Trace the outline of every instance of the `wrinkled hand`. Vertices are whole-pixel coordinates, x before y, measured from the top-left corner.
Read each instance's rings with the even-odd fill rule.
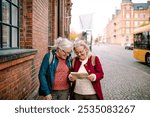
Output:
[[[95,74],[91,74],[87,76],[87,79],[91,81],[95,81],[96,79],[96,75]]]
[[[72,81],[75,81],[77,78],[78,77],[74,76],[70,73],[69,75],[69,79]]]
[[[46,96],[45,95],[45,100],[52,100],[52,95],[50,94]]]

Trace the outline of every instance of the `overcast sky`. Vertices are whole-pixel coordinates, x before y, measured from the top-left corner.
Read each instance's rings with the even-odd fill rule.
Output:
[[[93,15],[93,25],[92,32],[93,30],[93,35],[96,36],[99,34],[103,34],[104,29],[106,25],[107,24],[109,19],[111,19],[112,14],[114,14],[116,9],[120,9],[120,7],[122,0],[72,0],[73,5],[72,8],[72,17],[71,26],[71,30],[73,30],[77,32],[81,32],[82,31],[79,19],[79,16],[92,13]],[[132,0],[133,3],[145,3],[148,1],[146,0]]]

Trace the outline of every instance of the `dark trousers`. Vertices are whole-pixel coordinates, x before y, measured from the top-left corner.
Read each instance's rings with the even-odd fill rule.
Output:
[[[75,93],[74,94],[74,99],[77,100],[98,100],[97,95],[96,94],[90,95],[82,95]]]
[[[67,90],[54,90],[52,93],[52,100],[68,100],[69,92],[68,88]]]

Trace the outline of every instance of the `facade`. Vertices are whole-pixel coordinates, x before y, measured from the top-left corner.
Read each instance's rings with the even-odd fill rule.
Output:
[[[39,85],[38,76],[39,68],[43,58],[44,54],[48,52],[48,48],[53,45],[54,39],[60,36],[65,37],[69,32],[69,27],[71,19],[65,16],[71,16],[71,4],[72,6],[71,0],[0,0],[0,99],[37,99],[38,93],[38,89]]]
[[[147,1],[147,3],[133,3],[132,0],[122,0],[121,7],[121,9],[120,10],[116,10],[116,12],[112,17],[112,18],[108,23],[105,30],[105,36],[104,40],[106,40],[106,42],[112,44],[116,44],[123,45],[127,43],[132,43],[133,41],[133,35],[134,29],[135,29],[143,25],[146,25],[150,23],[150,1]]]
[[[50,0],[50,20],[49,20],[51,25],[49,26],[50,34],[49,36],[50,40],[49,44],[51,47],[54,43],[54,39],[55,39],[60,36],[65,37],[67,37],[68,39],[70,31],[71,17],[71,7],[72,5],[71,0]]]

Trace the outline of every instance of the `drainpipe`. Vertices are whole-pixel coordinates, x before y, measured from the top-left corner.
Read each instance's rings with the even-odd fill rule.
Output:
[[[61,35],[61,0],[58,0],[58,28],[57,26],[58,32],[58,37],[62,36]]]

